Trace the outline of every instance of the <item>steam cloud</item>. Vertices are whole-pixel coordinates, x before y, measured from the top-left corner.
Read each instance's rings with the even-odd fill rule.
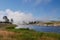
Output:
[[[22,21],[27,22],[36,20],[34,16],[30,13],[26,13],[18,11],[13,11],[9,9],[4,10],[6,11],[0,11],[0,21],[3,20],[3,16],[7,15],[6,16],[10,19],[12,18],[13,19],[15,24],[22,24],[24,22]]]

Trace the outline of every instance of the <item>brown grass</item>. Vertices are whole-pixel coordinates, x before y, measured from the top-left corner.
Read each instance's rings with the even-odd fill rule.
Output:
[[[0,40],[60,40],[60,34],[56,35],[58,34],[50,33],[45,33],[37,32],[32,30],[26,29],[18,29],[20,30],[16,29],[18,30],[14,29],[10,29],[10,27],[16,27],[14,25],[10,24],[0,24],[0,28],[1,26],[0,31]],[[6,28],[7,28],[7,29],[6,30]],[[4,29],[4,30],[3,31],[3,29]],[[8,31],[8,29],[9,29],[9,30]]]
[[[4,31],[5,30],[0,30],[0,39],[3,40],[12,40],[12,38],[10,37],[12,37],[16,34],[14,32]],[[15,39],[14,38],[14,40],[15,40]]]
[[[0,40],[24,40],[26,39],[17,38],[19,39],[15,38],[24,34],[22,33],[18,32],[20,33],[16,32],[18,33],[9,31],[1,30],[0,31]],[[50,37],[43,35],[41,37],[37,36],[37,40],[58,40],[58,39],[54,37]],[[32,38],[31,40],[33,40]],[[35,37],[35,34],[34,35]],[[16,37],[16,35],[17,35],[17,36]]]

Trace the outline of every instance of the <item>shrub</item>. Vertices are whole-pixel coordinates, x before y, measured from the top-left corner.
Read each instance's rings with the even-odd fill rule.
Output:
[[[6,27],[6,29],[15,29],[15,27]]]

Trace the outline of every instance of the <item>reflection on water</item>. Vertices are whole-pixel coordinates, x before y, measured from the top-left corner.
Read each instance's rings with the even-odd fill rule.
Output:
[[[26,28],[33,29],[37,31],[44,32],[53,32],[60,33],[60,27],[55,27],[51,26],[49,27],[43,26],[31,25],[20,25],[15,28]]]

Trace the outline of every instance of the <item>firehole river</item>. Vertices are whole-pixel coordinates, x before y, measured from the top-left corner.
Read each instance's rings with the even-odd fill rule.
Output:
[[[45,32],[51,32],[56,33],[60,33],[60,27],[55,26],[57,27],[51,26],[43,26],[31,25],[19,25],[15,28],[27,28],[32,29],[36,31]]]

